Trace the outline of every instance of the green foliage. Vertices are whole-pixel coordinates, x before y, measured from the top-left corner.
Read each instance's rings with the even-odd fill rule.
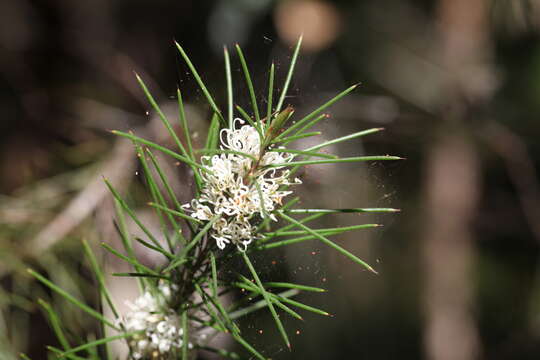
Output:
[[[291,344],[279,311],[301,321],[302,317],[294,308],[326,316],[327,312],[291,299],[303,291],[321,293],[324,289],[307,285],[275,281],[263,282],[248,255],[282,246],[288,246],[315,238],[371,272],[376,273],[370,265],[328,238],[345,232],[376,227],[378,224],[363,224],[345,227],[314,229],[306,224],[328,214],[342,213],[393,212],[398,210],[389,208],[315,209],[293,209],[299,198],[294,198],[270,214],[266,209],[261,188],[249,178],[243,179],[247,186],[255,186],[260,197],[261,219],[255,219],[257,231],[254,241],[247,249],[235,248],[231,251],[220,251],[210,235],[221,216],[217,214],[208,220],[200,220],[189,214],[180,203],[151,148],[186,164],[191,169],[196,184],[195,197],[205,188],[205,177],[213,174],[207,165],[208,158],[196,154],[232,154],[251,159],[254,165],[250,173],[268,168],[292,167],[291,173],[297,172],[300,167],[315,164],[337,164],[348,162],[398,160],[395,156],[370,156],[342,158],[320,152],[324,147],[376,132],[382,129],[371,129],[328,141],[304,150],[284,148],[287,144],[295,140],[321,134],[307,131],[326,116],[323,112],[337,101],[355,89],[355,85],[343,91],[292,125],[287,127],[295,111],[290,105],[282,110],[301,45],[301,38],[294,51],[287,75],[276,105],[272,107],[274,88],[274,65],[270,66],[266,118],[261,118],[252,80],[243,52],[237,44],[236,49],[248,90],[253,117],[240,107],[236,107],[241,116],[257,131],[261,146],[258,156],[220,147],[220,130],[234,127],[232,75],[228,49],[224,48],[227,97],[227,112],[222,112],[188,56],[180,45],[176,46],[208,102],[213,113],[204,148],[199,150],[193,148],[181,94],[178,89],[179,121],[185,140],[181,140],[140,77],[136,78],[153,109],[158,115],[177,148],[177,152],[133,134],[119,131],[112,132],[133,142],[143,169],[143,176],[152,201],[148,205],[156,214],[161,224],[160,235],[148,228],[123,198],[121,189],[116,189],[105,179],[105,184],[110,190],[116,205],[116,224],[124,249],[119,250],[106,243],[101,243],[104,249],[132,266],[133,271],[113,275],[134,277],[140,282],[142,292],[147,290],[157,298],[161,296],[159,288],[167,283],[173,294],[161,305],[164,316],[174,315],[178,326],[183,330],[181,347],[162,353],[163,358],[189,360],[191,352],[200,349],[215,352],[224,357],[238,359],[240,355],[223,349],[213,349],[203,341],[197,341],[197,331],[206,328],[229,334],[253,356],[261,360],[266,358],[242,337],[237,319],[264,308],[269,310],[284,343],[290,348]],[[113,341],[124,340],[131,346],[133,339],[139,339],[145,330],[134,332],[128,330],[107,289],[104,274],[89,244],[83,240],[83,246],[91,268],[97,280],[99,292],[115,318],[110,319],[53,283],[44,276],[32,270],[30,274],[66,300],[103,324],[117,331],[117,335],[87,341],[75,346],[66,337],[59,314],[45,301],[39,300],[63,349],[49,348],[51,352],[62,358],[78,359]],[[167,263],[154,268],[144,265],[137,257],[125,223],[126,213],[150,240],[134,239],[143,246],[162,255]],[[226,262],[236,257],[242,259],[248,270],[249,279],[239,271],[235,276],[221,276],[220,270]],[[261,160],[266,153],[276,151],[301,159],[278,164],[262,165]],[[240,288],[250,295],[229,307],[223,302],[223,295]],[[286,223],[272,232],[269,219],[277,215]],[[166,238],[166,247],[157,239]],[[298,219],[292,217],[299,214],[308,216]]]

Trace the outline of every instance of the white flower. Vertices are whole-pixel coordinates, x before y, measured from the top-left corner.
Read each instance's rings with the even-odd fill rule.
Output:
[[[178,349],[182,347],[182,343],[183,329],[179,327],[180,319],[172,309],[167,308],[167,303],[170,299],[173,290],[177,290],[174,285],[160,284],[156,295],[146,291],[133,302],[126,302],[131,311],[118,320],[119,325],[123,326],[126,332],[140,331],[140,333],[133,335],[129,340],[132,359],[143,359],[156,354],[165,355],[173,349]],[[192,343],[187,345],[192,347]]]
[[[245,125],[242,119],[235,119],[232,129],[224,129],[220,131],[221,149],[239,152],[244,154],[227,153],[201,158],[207,163],[206,168],[210,171],[201,173],[204,184],[200,197],[183,207],[192,207],[193,212],[191,216],[200,220],[207,221],[217,216],[219,217],[212,226],[211,235],[220,249],[224,249],[226,245],[232,242],[241,249],[245,249],[255,236],[256,222],[267,216],[274,221],[278,221],[272,213],[277,205],[281,205],[283,198],[293,192],[280,190],[284,186],[302,183],[296,178],[293,183],[289,181],[290,171],[278,166],[270,168],[265,166],[288,163],[293,157],[274,151],[267,151],[261,155],[261,141],[257,131],[253,126]]]

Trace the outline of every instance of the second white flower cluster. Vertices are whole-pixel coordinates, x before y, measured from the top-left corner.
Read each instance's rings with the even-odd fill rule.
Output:
[[[148,358],[157,354],[164,356],[174,350],[179,351],[183,343],[183,329],[179,326],[180,322],[179,318],[173,310],[168,308],[167,303],[171,296],[171,290],[176,292],[177,288],[173,285],[172,288],[165,284],[160,284],[156,290],[156,295],[147,290],[133,302],[126,303],[131,310],[118,320],[118,324],[124,327],[127,332],[140,332],[130,337],[129,341],[131,352],[131,357],[136,360]],[[193,348],[193,344],[189,343],[188,348]]]

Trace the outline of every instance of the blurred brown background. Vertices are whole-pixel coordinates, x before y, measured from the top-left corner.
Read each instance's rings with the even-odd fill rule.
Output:
[[[53,280],[91,303],[97,301],[89,272],[81,260],[80,237],[97,242],[114,238],[111,203],[100,177],[105,174],[134,201],[144,197],[131,147],[110,135],[110,129],[131,129],[159,141],[167,142],[133,76],[133,70],[141,74],[162,106],[173,116],[177,85],[182,88],[193,128],[203,136],[208,122],[209,108],[172,44],[175,39],[186,49],[221,105],[225,103],[222,45],[242,44],[261,100],[265,98],[268,66],[274,60],[282,82],[297,34],[304,32],[304,45],[287,102],[301,115],[355,82],[363,83],[352,95],[330,108],[331,118],[320,126],[329,138],[372,127],[386,127],[385,131],[331,150],[339,154],[392,154],[408,158],[398,163],[313,167],[304,176],[303,197],[307,207],[401,207],[399,215],[332,218],[328,224],[378,221],[385,225],[382,231],[367,231],[338,239],[344,246],[375,265],[380,276],[364,273],[346,259],[314,242],[258,259],[258,267],[270,277],[328,287],[329,292],[306,299],[334,314],[327,318],[306,315],[306,322],[287,321],[286,326],[293,335],[293,352],[283,349],[266,313],[255,314],[244,322],[250,340],[274,359],[537,359],[540,354],[540,186],[536,168],[539,164],[540,66],[540,0],[303,0],[133,1],[1,0],[0,5],[0,281],[0,359],[14,359],[21,350],[36,359],[46,359],[44,345],[56,343],[34,300],[43,296],[61,309],[74,339],[95,330],[96,325],[29,279],[23,270],[30,265],[48,273]],[[249,103],[237,57],[233,58],[236,103]],[[170,174],[178,179],[176,188],[188,201],[186,174],[171,165]]]

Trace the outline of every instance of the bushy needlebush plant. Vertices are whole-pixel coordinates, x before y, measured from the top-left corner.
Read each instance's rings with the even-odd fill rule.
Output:
[[[319,241],[371,272],[376,270],[329,238],[349,231],[377,227],[371,224],[332,228],[311,228],[309,223],[328,214],[341,213],[394,212],[391,208],[315,209],[296,208],[300,198],[294,196],[294,190],[302,181],[295,176],[304,165],[329,164],[400,159],[393,156],[367,156],[342,158],[322,152],[328,146],[378,132],[379,128],[370,129],[320,143],[303,150],[288,148],[294,140],[320,135],[309,130],[326,116],[324,110],[355,89],[355,84],[300,119],[293,121],[294,109],[284,103],[301,45],[301,38],[296,45],[285,81],[279,94],[274,93],[274,65],[270,66],[265,109],[258,104],[248,68],[240,46],[236,48],[251,102],[250,113],[239,106],[233,107],[233,88],[229,52],[224,48],[227,101],[226,112],[220,109],[181,45],[175,44],[213,111],[204,149],[194,149],[180,89],[178,95],[179,124],[186,141],[182,141],[140,77],[136,77],[150,104],[163,123],[177,147],[174,151],[131,133],[113,131],[118,135],[131,140],[140,160],[147,189],[153,201],[149,204],[163,223],[162,234],[155,234],[142,222],[122,197],[122,191],[105,181],[117,205],[116,224],[125,249],[121,251],[104,242],[103,248],[129,264],[133,271],[114,275],[136,277],[142,293],[135,301],[128,303],[129,312],[121,314],[116,307],[107,288],[103,271],[89,245],[82,242],[98,284],[100,292],[115,319],[110,319],[57,286],[39,273],[29,269],[30,274],[110,330],[114,335],[76,345],[67,334],[57,312],[45,301],[40,301],[62,348],[48,347],[49,351],[61,358],[88,359],[115,358],[106,347],[111,341],[125,341],[129,349],[129,359],[193,359],[201,349],[218,353],[221,357],[240,358],[238,354],[219,348],[210,348],[209,341],[214,333],[227,333],[253,357],[265,360],[264,355],[246,341],[237,323],[238,319],[253,312],[268,309],[285,345],[290,347],[289,337],[281,319],[283,315],[302,320],[299,310],[329,315],[324,311],[291,299],[302,291],[323,292],[322,288],[283,282],[263,282],[251,260],[253,254],[310,240]],[[194,182],[193,200],[185,205],[180,202],[154,155],[156,150],[185,164],[190,168]],[[132,240],[163,256],[166,264],[151,268],[144,265],[135,256]],[[221,268],[234,257],[244,262],[248,273],[222,276]],[[126,215],[145,233],[147,240],[134,237],[126,230]],[[222,296],[240,288],[241,299],[231,305],[226,305]]]

